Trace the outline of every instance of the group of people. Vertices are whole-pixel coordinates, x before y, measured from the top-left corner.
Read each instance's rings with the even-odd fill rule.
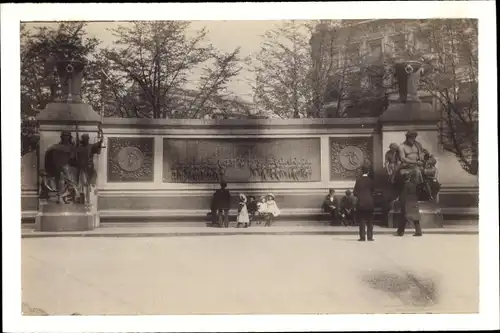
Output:
[[[362,175],[356,180],[353,192],[347,190],[340,203],[335,196],[335,190],[331,189],[325,198],[323,204],[323,210],[331,214],[331,223],[334,224],[340,219],[342,224],[347,225],[359,224],[359,241],[374,241],[373,224],[373,215],[375,206],[374,197],[374,181],[369,175],[370,169],[366,167],[362,167]],[[420,224],[420,216],[418,202],[417,182],[419,175],[415,172],[404,173],[404,185],[399,195],[398,200],[401,206],[402,217],[399,221],[396,236],[403,236],[408,222],[412,222],[415,227],[415,232],[414,236],[422,236],[422,232]]]
[[[265,226],[271,226],[273,219],[280,215],[280,211],[275,200],[275,196],[271,193],[265,196],[261,196],[258,201],[253,195],[248,197],[241,192],[238,197],[238,213],[236,221],[237,222],[236,227],[249,227],[254,222],[258,224],[265,222]],[[213,195],[211,206],[211,210],[212,226],[223,228],[229,228],[229,211],[231,207],[231,195],[227,187],[227,183],[222,182],[219,189]]]
[[[335,194],[336,193],[334,189],[330,189],[323,202],[322,207],[323,211],[330,214],[331,218],[330,225],[336,225],[338,221],[345,226],[350,225],[356,225],[356,216],[355,216],[357,201],[357,197],[353,195],[351,190],[347,190],[341,200],[339,201]]]
[[[374,210],[374,183],[372,179],[369,175],[370,169],[364,165],[361,169],[362,175],[356,180],[353,192],[347,190],[340,203],[335,196],[335,189],[330,189],[329,193],[325,198],[323,204],[323,210],[331,214],[331,224],[334,225],[340,219],[343,225],[350,225],[359,224],[359,241],[373,241],[373,223],[372,219]]]

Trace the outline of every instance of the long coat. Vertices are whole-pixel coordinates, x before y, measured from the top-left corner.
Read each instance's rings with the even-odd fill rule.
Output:
[[[402,212],[406,220],[413,221],[419,221],[421,218],[419,210],[417,190],[417,186],[411,181],[407,181],[404,186],[399,198],[400,204],[401,204]]]
[[[211,208],[216,210],[221,209],[225,210],[229,210],[231,205],[231,195],[228,189],[218,189],[214,194],[212,203]]]
[[[366,176],[362,176],[356,180],[354,188],[353,193],[358,199],[357,204],[357,211],[374,211],[374,201],[373,197],[374,187],[374,182],[370,177]]]

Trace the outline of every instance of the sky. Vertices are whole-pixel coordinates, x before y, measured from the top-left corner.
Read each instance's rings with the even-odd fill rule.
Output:
[[[263,40],[262,35],[268,30],[280,24],[280,21],[233,21],[220,20],[216,21],[192,21],[191,29],[198,30],[204,27],[208,30],[207,40],[212,43],[215,47],[222,51],[229,52],[240,46],[242,58],[256,54],[260,50],[260,45]],[[252,94],[250,83],[253,82],[253,76],[248,70],[244,69],[237,78],[230,82],[228,89],[241,99],[248,101],[252,101],[253,92]],[[111,46],[114,37],[108,29],[116,27],[119,24],[123,24],[126,22],[89,22],[86,28],[88,35],[98,37],[102,42],[102,47]],[[51,24],[33,23],[33,26],[49,25]]]

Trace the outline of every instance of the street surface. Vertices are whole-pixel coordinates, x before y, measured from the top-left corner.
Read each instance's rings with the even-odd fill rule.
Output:
[[[357,242],[357,236],[328,235],[296,236],[253,235],[237,236],[163,237],[22,238],[22,299],[25,311],[33,309],[33,314],[66,315],[76,313],[84,315],[162,315],[185,314],[277,314],[404,313],[477,313],[479,304],[478,235],[425,235],[419,239],[409,234],[402,238],[377,234],[375,242]]]

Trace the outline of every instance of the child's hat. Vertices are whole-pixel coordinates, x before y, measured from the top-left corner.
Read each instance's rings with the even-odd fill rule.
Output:
[[[269,192],[268,197],[273,197],[271,198],[275,199],[275,197],[271,192],[270,194]]]
[[[239,194],[240,199],[245,202],[247,201],[247,199],[245,195],[241,193],[242,194]]]

